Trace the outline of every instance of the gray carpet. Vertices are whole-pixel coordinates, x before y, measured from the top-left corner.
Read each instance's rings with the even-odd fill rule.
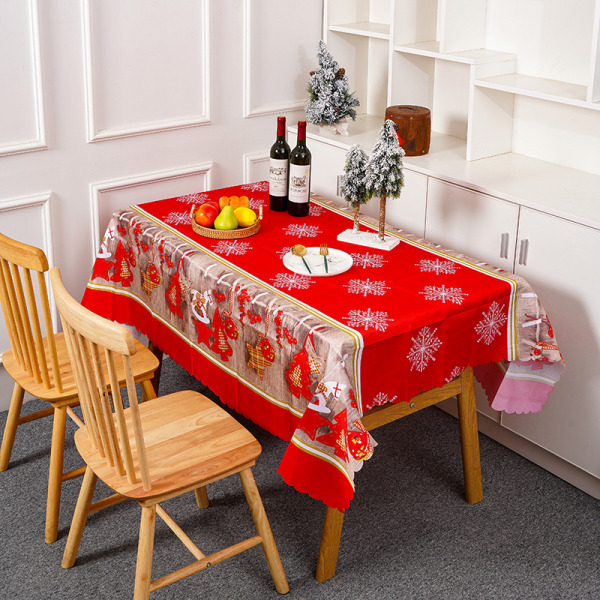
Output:
[[[356,477],[357,495],[346,515],[336,577],[322,584],[313,579],[323,516],[323,504],[286,486],[276,472],[286,444],[240,418],[261,442],[264,451],[254,471],[290,583],[289,598],[338,600],[441,599],[600,599],[600,502],[480,434],[484,501],[471,507],[463,500],[462,473],[457,421],[433,407],[375,431],[377,452]],[[45,495],[51,425],[47,419],[20,428],[9,470],[0,474],[0,525],[3,531],[0,552],[0,599],[124,599],[132,597],[140,511],[137,504],[127,502],[89,517],[75,567],[63,571],[60,564],[80,479],[64,485],[58,541],[51,545],[44,544]],[[206,554],[251,534],[252,522],[237,477],[209,486],[210,509],[198,510],[192,493],[171,501],[164,506]],[[257,548],[151,595],[151,599],[250,599],[277,598],[261,549]],[[153,577],[188,563],[192,556],[158,519]],[[186,388],[202,389],[199,383],[168,359],[164,361],[160,394]],[[70,469],[80,464],[71,438],[74,428],[70,422],[65,461]],[[26,411],[41,406],[38,400],[26,404]],[[0,426],[3,430],[7,412],[0,413]]]

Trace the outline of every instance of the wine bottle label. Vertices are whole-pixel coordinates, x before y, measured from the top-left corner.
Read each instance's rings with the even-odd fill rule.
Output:
[[[287,195],[288,175],[288,159],[274,159],[270,158],[269,181],[269,194],[272,196],[282,197]]]
[[[288,201],[298,203],[309,203],[310,165],[298,165],[290,164],[290,180]]]

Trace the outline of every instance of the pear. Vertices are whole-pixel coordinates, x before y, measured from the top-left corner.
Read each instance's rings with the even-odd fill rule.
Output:
[[[218,216],[215,220],[213,224],[214,228],[220,230],[233,230],[238,228],[238,222],[235,216],[233,206],[228,205],[223,208]]]

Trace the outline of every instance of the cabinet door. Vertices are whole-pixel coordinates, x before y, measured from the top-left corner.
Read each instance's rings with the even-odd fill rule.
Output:
[[[341,148],[310,138],[307,142],[312,157],[311,172],[311,191],[328,198],[335,198],[337,195],[338,183],[338,176],[343,173],[344,166],[345,162],[346,152]],[[288,137],[295,137],[295,133],[288,135]]]
[[[519,207],[509,202],[435,179],[430,177],[428,188],[425,235],[427,239],[511,272],[514,265],[514,253],[519,212]]]
[[[491,196],[479,193],[432,178],[430,178],[428,186],[425,238],[490,264],[512,271],[519,210],[518,206]],[[489,407],[487,397],[480,385],[476,383],[476,398],[477,410],[496,422],[500,419],[499,413]]]
[[[600,281],[598,265],[600,254],[600,231],[522,207],[519,228],[519,251],[521,242],[529,241],[524,264],[518,264],[515,270],[532,284],[548,314],[567,366],[566,372],[555,387],[541,413],[532,415],[503,415],[501,421],[504,426],[600,478]]]

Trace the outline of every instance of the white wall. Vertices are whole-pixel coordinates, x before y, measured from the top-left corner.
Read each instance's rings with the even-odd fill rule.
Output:
[[[316,66],[316,49],[322,26],[322,0],[256,0],[125,0],[118,2],[95,0],[0,0],[0,232],[45,249],[51,263],[60,267],[68,290],[79,299],[88,279],[98,243],[112,212],[121,206],[267,178],[268,150],[275,138],[275,115],[286,114],[290,123],[302,117],[309,71]],[[12,382],[0,368],[0,410],[8,407]],[[9,346],[3,321],[0,325],[0,353]]]

